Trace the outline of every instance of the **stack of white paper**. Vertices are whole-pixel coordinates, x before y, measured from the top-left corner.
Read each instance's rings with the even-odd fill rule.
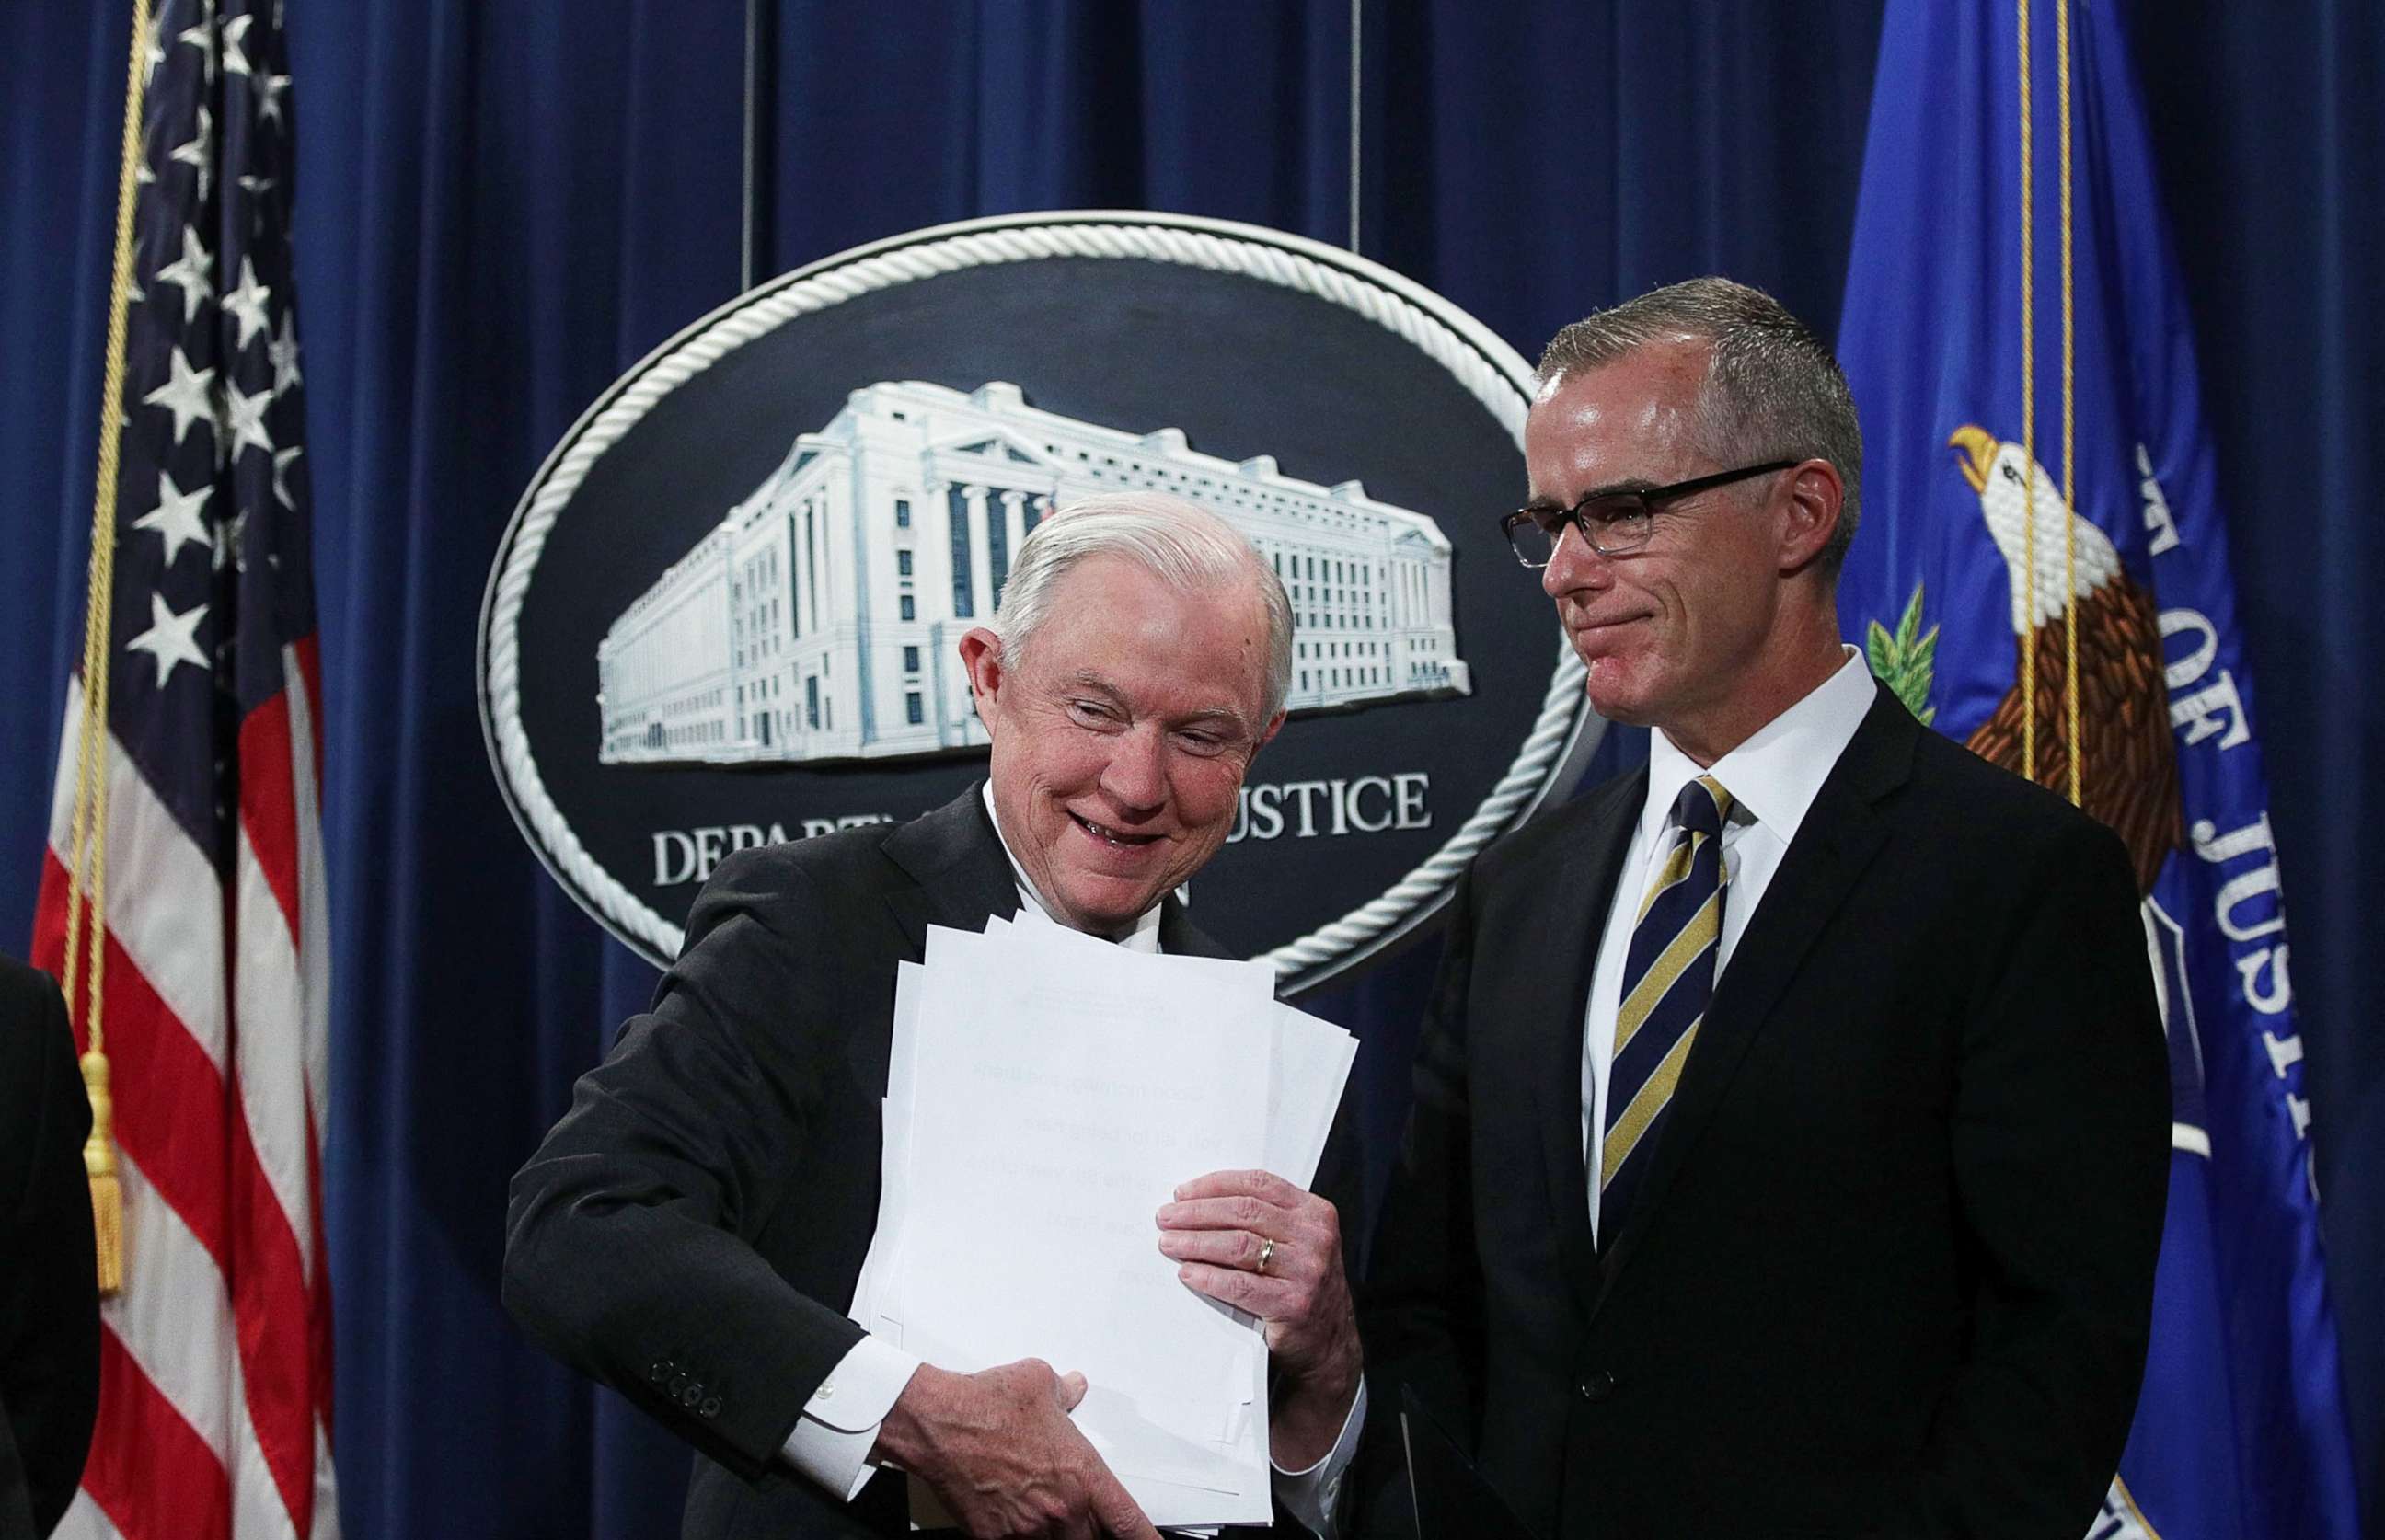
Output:
[[[1085,1375],[1091,1387],[1074,1420],[1155,1524],[1180,1527],[1267,1521],[1267,1353],[1256,1323],[1187,1289],[1158,1248],[1155,1212],[1184,1180],[1219,1169],[1267,1169],[1305,1188],[1312,1181],[1356,1047],[1347,1032],[1277,1001],[1266,964],[1129,951],[1030,913],[974,934],[931,926],[923,965],[901,965],[884,1123],[882,1192],[877,1232],[857,1284],[851,1316],[872,1333],[943,1369],[968,1373],[1032,1356]]]

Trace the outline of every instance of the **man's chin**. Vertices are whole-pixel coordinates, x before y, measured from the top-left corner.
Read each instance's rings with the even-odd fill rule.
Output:
[[[1636,688],[1636,681],[1612,677],[1612,671],[1604,677],[1598,664],[1592,664],[1584,688],[1590,703],[1598,715],[1610,722],[1637,727],[1650,727],[1651,720],[1646,709],[1643,692]]]
[[[1131,930],[1144,913],[1160,900],[1167,888],[1097,879],[1061,883],[1054,897],[1059,918],[1072,927],[1093,934],[1116,937]]]

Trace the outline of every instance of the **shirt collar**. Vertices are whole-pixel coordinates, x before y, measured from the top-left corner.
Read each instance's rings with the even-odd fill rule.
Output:
[[[1841,669],[1713,764],[1703,769],[1658,729],[1651,733],[1650,782],[1641,825],[1643,838],[1660,834],[1683,787],[1700,775],[1711,775],[1732,795],[1736,815],[1766,825],[1784,844],[1792,839],[1828,776],[1854,736],[1876,696],[1875,686],[1860,652],[1849,646]]]
[[[1012,871],[1021,901],[1055,924],[1066,925],[1050,908],[1025,872],[1003,831],[999,813],[996,810],[990,778],[980,786],[981,800]],[[1117,942],[1131,950],[1155,953],[1159,951],[1158,930],[1165,899],[1143,913],[1128,934],[1116,938]]]

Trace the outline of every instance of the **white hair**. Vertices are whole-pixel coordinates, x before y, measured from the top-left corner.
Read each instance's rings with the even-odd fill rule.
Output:
[[[1012,666],[1020,665],[1050,612],[1062,580],[1076,565],[1093,556],[1113,556],[1133,562],[1180,591],[1197,591],[1249,584],[1266,610],[1267,635],[1266,701],[1259,727],[1283,710],[1292,670],[1292,611],[1281,580],[1244,537],[1217,515],[1191,501],[1161,492],[1119,491],[1073,501],[1044,518],[1022,543],[1009,572],[993,624]]]

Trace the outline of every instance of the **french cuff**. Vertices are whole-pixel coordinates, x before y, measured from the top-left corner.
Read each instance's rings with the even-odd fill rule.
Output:
[[[868,1459],[886,1417],[922,1360],[871,1335],[860,1338],[816,1388],[781,1450],[786,1461],[810,1481],[848,1501],[857,1496],[876,1472]]]
[[[1362,1376],[1343,1427],[1331,1449],[1315,1464],[1300,1472],[1289,1472],[1270,1461],[1273,1493],[1288,1513],[1320,1540],[1339,1540],[1335,1516],[1342,1486],[1356,1451],[1367,1405],[1367,1385]]]

